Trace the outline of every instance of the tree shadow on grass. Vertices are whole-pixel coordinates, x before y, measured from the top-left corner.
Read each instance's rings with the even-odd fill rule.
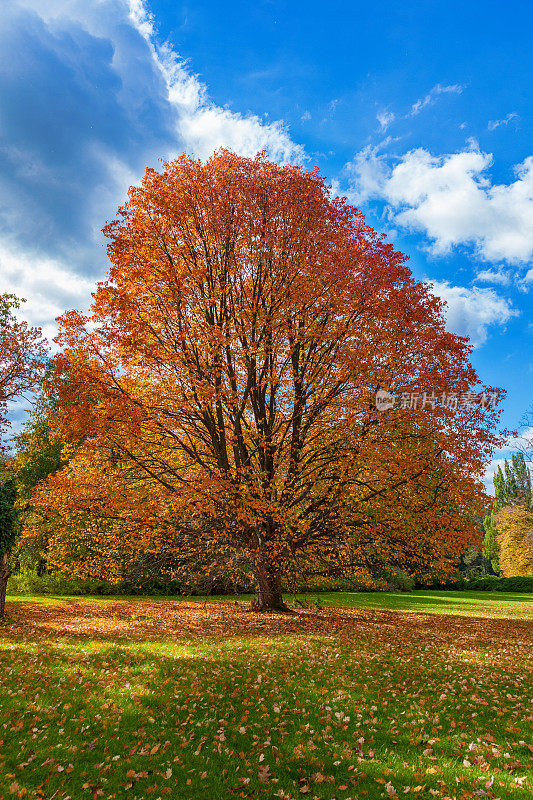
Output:
[[[440,790],[441,779],[452,789],[466,753],[457,747],[459,729],[465,741],[482,741],[475,753],[489,755],[493,745],[509,748],[509,733],[504,730],[505,717],[495,722],[492,707],[480,705],[474,720],[469,706],[457,712],[458,697],[451,691],[444,702],[434,690],[441,670],[448,683],[450,676],[432,657],[419,662],[419,671],[405,673],[404,658],[408,661],[417,650],[418,633],[427,641],[432,639],[418,624],[409,629],[414,638],[397,638],[393,650],[394,668],[383,660],[383,647],[390,633],[388,626],[371,615],[365,622],[374,632],[369,652],[351,650],[338,661],[338,645],[332,642],[310,652],[301,647],[301,629],[288,636],[289,650],[282,649],[279,640],[257,651],[241,648],[169,656],[156,649],[135,650],[107,635],[95,638],[104,646],[97,652],[65,645],[65,640],[42,642],[36,651],[0,652],[4,678],[12,681],[2,704],[12,727],[3,752],[6,773],[12,773],[30,796],[46,781],[46,798],[66,788],[73,800],[86,796],[130,796],[148,796],[149,787],[171,788],[170,798],[272,797],[281,788],[292,797],[309,784],[322,800],[337,796],[337,786],[346,785],[353,793],[366,792],[371,799],[383,796],[382,784],[391,781],[397,790],[420,783]],[[495,663],[491,680],[516,694],[515,676],[503,665]],[[412,703],[428,722],[413,730],[400,722]],[[447,714],[434,747],[428,745],[430,727],[437,712]],[[462,788],[474,790],[474,777],[488,775],[474,766]],[[479,665],[465,665],[464,674],[476,674]],[[519,788],[512,794],[518,800],[529,795]],[[467,645],[476,644],[466,627]],[[378,668],[368,657],[379,655]],[[334,701],[342,690],[342,703]],[[455,734],[449,724],[459,724]],[[68,776],[57,768],[69,769]]]
[[[170,601],[165,603],[148,601],[103,603],[80,599],[59,605],[28,602],[8,605],[8,621],[0,626],[0,636],[12,641],[68,640],[129,643],[154,642],[188,645],[197,645],[204,642],[292,637],[322,637],[339,636],[361,641],[377,639],[394,640],[399,636],[409,636],[422,639],[430,634],[435,642],[470,641],[475,646],[477,641],[487,645],[510,640],[531,640],[533,633],[533,621],[410,612],[404,613],[391,609],[331,607],[322,609],[303,609],[293,615],[252,613],[241,604]]]

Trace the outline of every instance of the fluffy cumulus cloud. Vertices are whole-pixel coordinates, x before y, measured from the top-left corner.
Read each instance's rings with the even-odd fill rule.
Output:
[[[55,318],[67,308],[75,308],[86,307],[94,287],[92,280],[75,273],[62,263],[45,256],[37,257],[29,261],[17,251],[4,243],[0,250],[1,289],[14,294],[26,300],[21,311],[21,316],[30,319],[32,323],[41,327],[45,336],[50,340],[55,334]]]
[[[446,304],[444,311],[448,330],[468,338],[476,348],[486,341],[490,326],[504,324],[518,313],[510,305],[508,300],[500,296],[493,289],[476,287],[472,288],[451,285],[448,281],[429,281],[433,292],[441,298]]]
[[[533,256],[533,155],[514,168],[516,179],[506,184],[491,183],[488,170],[492,163],[492,156],[479,150],[473,142],[465,150],[448,155],[432,156],[424,147],[407,152],[392,166],[389,159],[376,148],[368,147],[361,151],[346,168],[352,183],[354,201],[361,203],[377,198],[387,204],[394,224],[408,230],[421,232],[429,238],[434,253],[445,254],[458,245],[473,247],[477,255],[487,261],[514,264],[526,264]]]
[[[118,24],[126,11],[121,3],[100,3],[101,20],[89,3],[85,15],[80,4],[14,4],[0,20],[0,98],[1,118],[0,185],[0,236],[31,260],[36,254],[58,259],[83,272],[98,271],[98,255],[94,249],[99,229],[132,177],[140,174],[143,162],[153,158],[156,151],[166,147],[173,139],[173,125],[164,99],[165,83],[153,68],[147,45],[132,27]],[[128,66],[134,62],[139,64],[135,86]]]
[[[348,195],[352,203],[363,206],[370,200],[384,198],[387,184],[390,177],[391,169],[384,153],[379,151],[388,144],[388,140],[378,146],[368,145],[358,152],[346,166],[345,170],[350,184]]]
[[[142,0],[130,0],[130,18],[136,29],[145,40],[150,50],[154,66],[164,78],[170,104],[177,114],[177,129],[187,149],[202,157],[210,155],[214,149],[223,145],[241,154],[252,156],[260,150],[266,150],[271,158],[281,163],[305,160],[303,148],[292,141],[284,125],[280,121],[267,124],[254,114],[243,115],[215,105],[209,99],[207,88],[199,80],[168,44],[158,45],[153,20],[147,12]]]
[[[158,157],[172,157],[184,150],[206,158],[216,147],[227,146],[247,156],[263,149],[280,162],[304,160],[303,150],[292,141],[283,124],[218,107],[210,101],[206,88],[168,44],[159,44],[153,23],[141,0],[18,0],[4,9],[0,19],[0,263],[3,290],[15,291],[29,299],[27,311],[33,322],[45,324],[65,307],[86,306],[90,300],[90,288],[105,272],[105,254],[100,229],[113,216],[129,185],[138,181],[147,165],[157,166]]]

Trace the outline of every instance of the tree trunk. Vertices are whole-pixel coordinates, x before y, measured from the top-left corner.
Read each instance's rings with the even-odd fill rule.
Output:
[[[8,567],[8,554],[6,553],[0,557],[0,619],[4,618],[5,607],[5,603],[7,588],[7,583],[11,573]]]
[[[272,567],[260,565],[257,570],[256,576],[257,582],[257,597],[256,606],[258,610],[266,611],[270,610],[275,611],[290,611],[289,607],[283,602],[281,576],[278,569]]]

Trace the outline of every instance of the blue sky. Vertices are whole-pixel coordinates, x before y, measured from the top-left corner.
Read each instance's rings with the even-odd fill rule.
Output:
[[[185,150],[204,157],[221,145],[249,155],[264,148],[275,160],[317,166],[338,191],[364,210],[369,222],[409,255],[415,277],[432,281],[436,292],[448,302],[448,327],[471,337],[476,348],[472,358],[483,381],[508,389],[503,423],[512,430],[533,402],[533,324],[531,317],[533,282],[533,230],[532,53],[533,5],[529,2],[449,1],[359,3],[323,2],[190,3],[132,0],[13,0],[0,18],[0,288],[27,297],[26,314],[52,337],[55,316],[70,307],[87,308],[94,283],[105,275],[106,259],[100,230],[146,167]]]

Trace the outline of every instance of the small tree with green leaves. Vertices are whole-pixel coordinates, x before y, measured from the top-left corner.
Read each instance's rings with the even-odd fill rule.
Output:
[[[497,537],[497,532],[494,517],[496,512],[492,509],[490,513],[485,517],[484,524],[485,534],[484,538],[483,555],[490,563],[493,570],[498,575],[500,571],[499,554],[499,547]]]
[[[52,433],[51,418],[55,402],[54,398],[43,394],[37,401],[18,435],[14,437],[15,449],[14,456],[10,464],[10,471],[14,478],[18,496],[19,526],[21,533],[15,552],[18,562],[22,567],[36,568],[39,575],[46,569],[46,554],[48,547],[48,524],[41,514],[36,513],[31,500],[32,491],[40,482],[64,467],[67,462],[63,455],[63,442]]]

